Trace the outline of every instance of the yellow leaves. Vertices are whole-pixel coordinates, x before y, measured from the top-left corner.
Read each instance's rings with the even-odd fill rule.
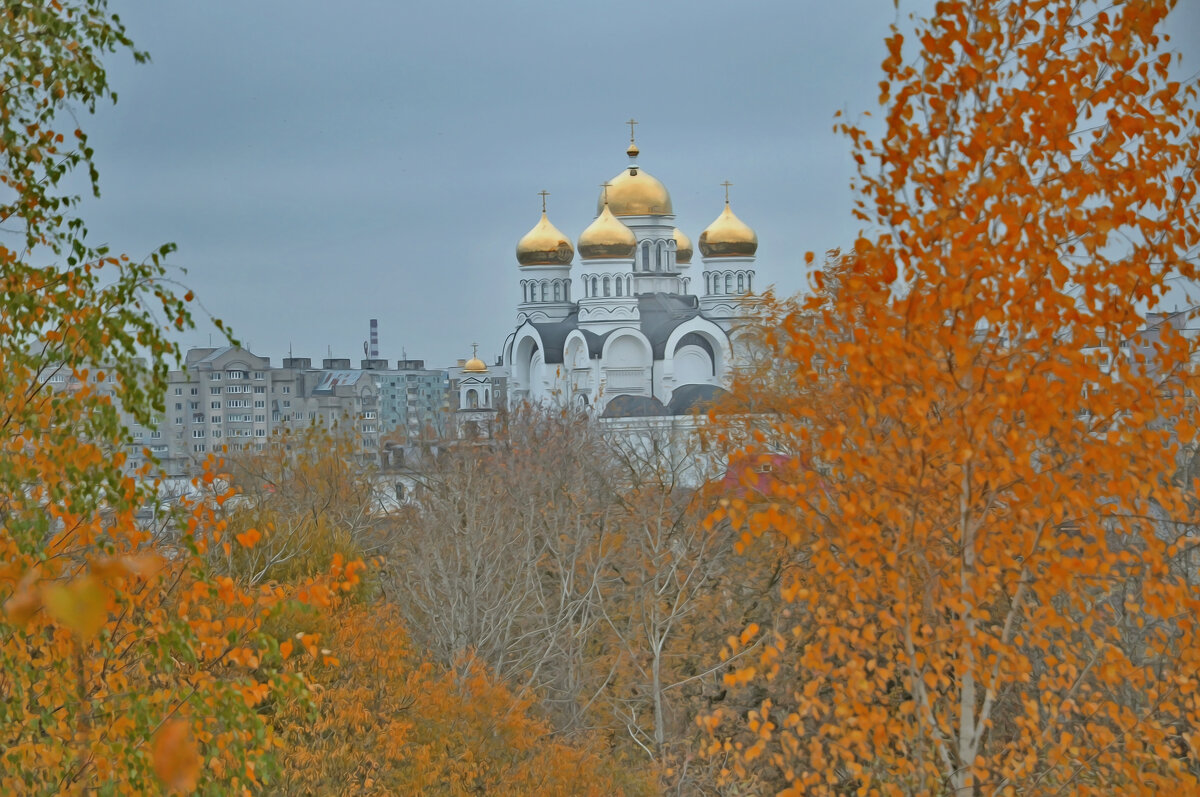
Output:
[[[154,737],[151,746],[151,753],[154,772],[169,791],[180,793],[188,793],[195,790],[198,784],[202,764],[197,744],[186,721],[179,719],[165,721]]]
[[[262,538],[261,532],[254,528],[251,528],[246,531],[235,535],[236,541],[246,549],[253,548]]]
[[[84,643],[91,641],[104,626],[108,619],[107,594],[97,579],[90,575],[84,575],[66,583],[53,583],[43,586],[42,600],[48,613],[58,622],[73,632]]]
[[[23,627],[41,607],[42,603],[40,591],[36,587],[41,568],[35,565],[27,570],[18,583],[13,593],[4,604],[4,610],[6,615],[13,624]]]

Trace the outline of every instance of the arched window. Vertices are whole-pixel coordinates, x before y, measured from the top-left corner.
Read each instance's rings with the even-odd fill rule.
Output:
[[[561,301],[562,297],[561,293],[562,287],[560,282],[555,281],[553,290],[554,296],[554,301]]]
[[[728,294],[732,293],[733,289],[732,287],[733,279],[732,273],[726,272],[724,279],[724,293]]]
[[[548,285],[544,280],[541,284],[541,301],[547,301],[548,295]]]
[[[490,391],[485,388],[484,395],[484,407],[490,407]]]
[[[624,281],[621,277],[617,277],[615,287],[615,295],[619,297],[623,296],[623,285]]]
[[[570,281],[569,279],[564,282],[564,300],[568,302],[572,301],[571,300],[570,287]]]
[[[591,282],[591,295],[594,299],[599,296],[598,283],[598,277],[592,277]]]
[[[745,291],[744,278],[743,274],[739,273],[737,279],[737,289],[739,294],[744,293]]]
[[[628,276],[626,279],[626,289],[627,295],[632,297],[634,294],[632,290],[632,277]]]
[[[643,271],[650,271],[651,267],[650,260],[650,242],[644,242],[642,246],[642,251]]]
[[[663,268],[663,245],[661,241],[656,245],[655,254],[655,267],[657,271],[661,271]]]
[[[747,274],[747,292],[753,292],[752,284],[753,272]]]
[[[479,405],[479,397],[477,391],[474,389],[469,389],[466,394],[466,398],[465,402],[468,409],[478,409]]]
[[[611,282],[609,277],[605,276],[603,279],[603,297],[610,297],[611,293]]]

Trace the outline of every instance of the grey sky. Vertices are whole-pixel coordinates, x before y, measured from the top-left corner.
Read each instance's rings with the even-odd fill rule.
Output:
[[[395,360],[402,352],[440,366],[469,354],[473,340],[490,361],[513,326],[519,291],[514,244],[538,219],[540,189],[548,190],[550,220],[574,239],[592,219],[600,184],[622,169],[630,116],[637,117],[641,164],[671,190],[678,225],[694,239],[721,212],[723,179],[733,181],[733,208],[759,234],[759,279],[791,294],[803,288],[802,252],[842,245],[853,238],[847,143],[832,132],[834,111],[869,111],[875,102],[884,35],[897,13],[887,0],[822,0],[646,2],[372,2],[113,0],[112,6],[154,63],[135,67],[127,57],[111,59],[110,77],[121,99],[89,123],[98,152],[103,200],[86,210],[94,237],[134,256],[174,240],[187,285],[257,353],[279,362],[291,346],[296,356],[360,358],[369,318],[379,317],[382,355]],[[1200,2],[1183,0],[1176,41],[1195,70]],[[205,344],[211,328],[204,320],[185,345]],[[901,2],[901,13],[930,3]]]

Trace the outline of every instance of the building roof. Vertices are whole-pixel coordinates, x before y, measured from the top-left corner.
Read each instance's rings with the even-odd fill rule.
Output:
[[[695,412],[705,412],[709,407],[723,396],[728,395],[728,391],[719,386],[710,384],[687,384],[676,388],[673,392],[668,408],[671,415],[683,415]]]
[[[603,418],[624,418],[665,416],[669,414],[667,408],[656,398],[638,395],[619,395],[610,400],[601,416]]]

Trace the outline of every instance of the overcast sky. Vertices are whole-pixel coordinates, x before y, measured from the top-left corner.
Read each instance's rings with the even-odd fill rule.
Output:
[[[101,172],[102,200],[86,210],[93,237],[137,257],[168,240],[180,245],[172,261],[188,270],[182,281],[255,352],[278,364],[291,348],[296,356],[361,358],[370,318],[380,319],[381,355],[394,360],[403,353],[441,367],[469,354],[472,341],[490,362],[513,327],[519,295],[515,242],[536,222],[545,188],[552,222],[574,239],[591,222],[600,185],[624,166],[630,116],[636,117],[641,166],[664,182],[672,195],[677,223],[694,241],[722,209],[723,180],[730,179],[733,209],[759,233],[758,281],[790,294],[804,289],[802,252],[840,246],[853,238],[847,142],[832,132],[833,114],[873,109],[887,29],[897,16],[889,0],[816,0],[645,2],[485,2],[478,0],[303,2],[299,0],[111,0],[140,48],[150,51],[153,63],[136,67],[127,56],[110,59],[110,78],[121,100],[89,122]],[[1176,41],[1194,71],[1200,33],[1200,1],[1183,0]],[[212,327],[203,319],[184,345],[207,345]],[[900,14],[932,3],[906,1]]]

